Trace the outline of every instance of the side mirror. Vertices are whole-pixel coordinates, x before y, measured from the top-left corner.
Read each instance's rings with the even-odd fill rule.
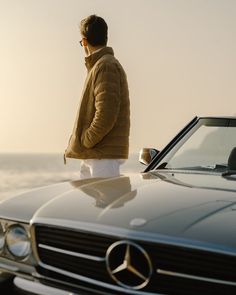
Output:
[[[153,159],[159,152],[159,151],[153,148],[142,148],[139,153],[139,162],[147,166],[148,165],[150,164]]]

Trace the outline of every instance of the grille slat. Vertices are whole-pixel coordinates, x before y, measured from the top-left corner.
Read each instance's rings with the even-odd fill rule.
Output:
[[[85,254],[94,255],[100,257],[104,257],[107,249],[111,243],[111,239],[97,235],[89,235],[88,233],[68,231],[68,232],[64,230],[62,235],[62,231],[54,228],[50,229],[46,228],[40,228],[40,232],[36,227],[37,235],[38,244],[39,243],[67,250],[72,251],[83,253],[87,249]]]
[[[50,265],[61,269],[62,267],[61,262],[63,258],[63,270],[64,270],[78,274],[84,276],[90,276],[93,271],[94,273],[94,268],[95,264],[97,265],[96,270],[95,279],[99,280],[107,276],[107,272],[104,268],[100,267],[101,262],[98,262],[94,263],[94,261],[89,262],[89,261],[83,259],[72,257],[71,258],[66,255],[64,257],[59,253],[54,253],[54,255],[52,255],[51,251],[45,251],[44,249],[43,253],[39,252],[42,261],[45,262],[45,261]]]
[[[140,241],[136,241],[132,239],[132,241],[138,244],[147,252],[151,259],[154,270],[152,277],[149,283],[143,290],[146,292],[158,292],[164,294],[193,294],[236,294],[236,287],[232,286],[228,286],[218,283],[200,281],[187,278],[174,277],[165,275],[157,274],[155,269],[162,269],[168,271],[175,272],[202,277],[236,282],[236,257],[228,255],[208,252],[203,250],[193,249],[172,245]],[[35,228],[36,244],[43,244],[61,249],[98,257],[104,258],[108,247],[121,238],[111,236],[98,234],[36,225]],[[100,262],[73,256],[38,247],[38,252],[41,262],[54,267],[106,283],[116,285],[107,272],[105,262],[100,260]],[[39,272],[53,278],[59,276],[63,276],[54,272],[46,270],[43,265],[37,268]],[[73,282],[76,280],[65,276],[64,280]],[[217,290],[215,293],[211,290]]]
[[[231,280],[236,281],[236,277],[235,273],[236,267],[236,258],[231,256],[204,251],[178,247],[174,246],[165,245],[166,250],[161,247],[157,246],[157,252],[159,252],[152,255],[152,260],[156,262],[156,267],[168,270],[196,275],[210,277],[223,280]],[[151,253],[154,253],[153,246],[151,247],[146,246],[146,250]]]

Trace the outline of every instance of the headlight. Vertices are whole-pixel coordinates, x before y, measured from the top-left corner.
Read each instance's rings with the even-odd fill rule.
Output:
[[[3,250],[5,242],[5,238],[4,231],[2,224],[0,222],[0,252]]]
[[[27,232],[24,227],[23,227],[19,225],[13,225],[8,228],[8,230],[6,236],[6,241],[7,247],[10,253],[16,257],[22,259],[29,255],[31,251],[30,241]]]

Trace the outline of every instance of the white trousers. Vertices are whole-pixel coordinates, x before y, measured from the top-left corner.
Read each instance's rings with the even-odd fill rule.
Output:
[[[82,179],[98,177],[106,178],[107,177],[115,177],[120,175],[120,165],[124,163],[126,161],[122,159],[86,159],[88,160],[84,160],[81,162],[80,171],[80,179]]]

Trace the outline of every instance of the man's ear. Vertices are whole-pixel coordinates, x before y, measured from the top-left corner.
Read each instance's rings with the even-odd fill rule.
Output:
[[[84,47],[87,47],[88,45],[87,39],[86,38],[82,38],[82,43]]]

